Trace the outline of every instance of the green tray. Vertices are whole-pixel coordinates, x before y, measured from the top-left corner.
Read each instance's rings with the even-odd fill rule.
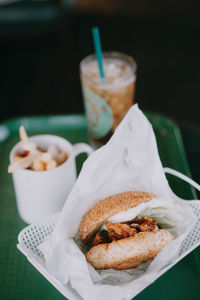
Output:
[[[7,169],[9,161],[9,153],[12,147],[18,140],[18,130],[20,125],[24,125],[29,135],[47,133],[59,135],[66,138],[72,143],[81,142],[88,142],[87,135],[87,125],[84,115],[71,115],[69,116],[58,116],[30,117],[18,118],[5,122],[0,125],[0,228],[0,299],[18,299],[22,300],[53,299],[65,299],[27,260],[16,248],[18,234],[27,224],[22,221],[19,216],[17,211],[13,186],[11,176],[7,173]],[[200,267],[199,263],[200,259],[200,253],[199,248],[197,248],[145,290],[133,299],[139,300],[162,299],[178,300],[196,299],[200,293]],[[163,116],[152,113],[146,113],[153,126],[156,135],[158,146],[160,156],[164,167],[171,167],[189,176],[190,174],[179,129],[171,120]],[[169,175],[169,183],[176,194],[185,199],[192,199],[197,198],[194,189],[182,181]],[[79,172],[82,164],[86,157],[83,153],[77,159],[77,171]]]

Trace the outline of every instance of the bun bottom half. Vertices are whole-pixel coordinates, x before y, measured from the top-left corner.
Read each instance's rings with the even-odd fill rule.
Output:
[[[120,270],[133,268],[146,261],[152,261],[155,257],[168,243],[174,239],[170,232],[161,228],[160,230],[149,232],[140,232],[133,236],[114,241],[110,243],[106,243],[97,245],[92,247],[86,254],[86,258],[89,263],[96,269],[107,269],[111,268]]]

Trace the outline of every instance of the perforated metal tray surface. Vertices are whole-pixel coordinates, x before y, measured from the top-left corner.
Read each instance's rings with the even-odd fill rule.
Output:
[[[71,143],[82,142],[88,142],[87,135],[87,125],[84,115],[27,117],[10,120],[0,125],[0,299],[12,299],[17,300],[30,299],[65,299],[27,260],[16,248],[18,234],[27,224],[22,221],[19,216],[17,210],[14,191],[11,176],[7,172],[9,153],[12,147],[18,140],[18,130],[20,125],[24,125],[29,135],[45,133],[54,134],[67,138]],[[133,299],[139,300],[162,299],[178,300],[198,299],[200,292],[200,250],[197,248],[160,278]],[[180,133],[178,126],[169,119],[163,116],[152,113],[146,113],[153,126],[156,136],[160,156],[164,167],[171,167],[189,176],[190,173],[186,158]],[[192,199],[196,198],[196,193],[189,185],[176,178],[169,175],[169,183],[176,194],[185,199]],[[82,164],[86,157],[83,153],[77,159],[77,170],[80,171]]]

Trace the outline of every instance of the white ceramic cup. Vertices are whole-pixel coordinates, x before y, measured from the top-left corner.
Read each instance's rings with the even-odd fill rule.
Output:
[[[27,169],[21,169],[17,170],[12,173],[16,197],[18,210],[21,217],[24,221],[30,224],[39,222],[44,218],[61,210],[77,178],[76,170],[75,157],[79,154],[83,152],[87,153],[88,155],[92,153],[93,150],[88,144],[80,143],[73,145],[65,139],[54,135],[38,135],[30,137],[30,140],[35,142],[37,146],[41,147],[42,149],[46,149],[51,145],[55,144],[62,151],[67,151],[69,158],[63,163],[54,169],[46,171],[35,171]],[[18,142],[12,149],[10,155],[10,162],[13,163],[15,154],[21,150],[22,142]]]

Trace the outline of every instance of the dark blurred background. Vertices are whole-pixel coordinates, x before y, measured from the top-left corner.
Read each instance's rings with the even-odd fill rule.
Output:
[[[94,51],[91,33],[91,27],[95,25],[99,26],[103,49],[119,51],[132,55],[137,62],[138,66],[136,96],[136,101],[142,109],[154,111],[167,115],[179,123],[200,128],[199,107],[200,89],[200,13],[198,1],[192,0],[188,1],[184,0],[169,1],[147,0],[76,0],[30,1],[6,2],[6,0],[0,0],[0,96],[1,102],[0,121],[17,116],[30,115],[83,113],[83,107],[79,76],[79,64],[82,58]]]

